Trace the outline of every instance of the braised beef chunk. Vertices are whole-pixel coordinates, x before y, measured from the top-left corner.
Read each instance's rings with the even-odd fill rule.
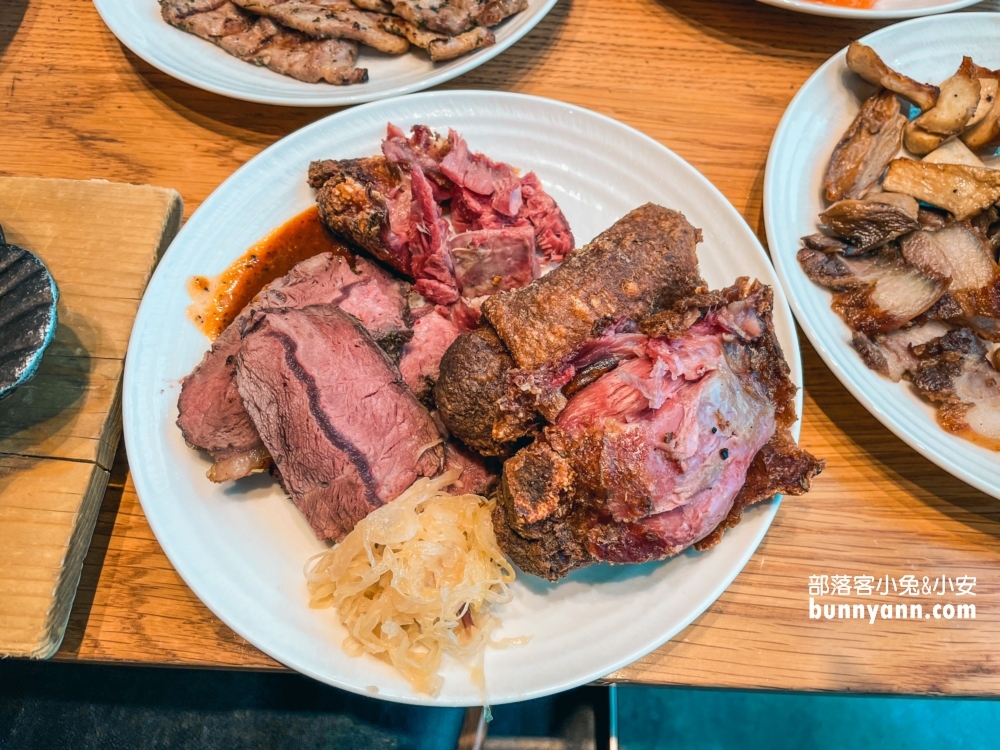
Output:
[[[441,359],[440,374],[434,389],[434,399],[445,425],[466,444],[486,456],[508,456],[513,447],[513,441],[534,431],[537,420],[532,403],[519,400],[522,410],[508,408],[507,424],[499,424],[504,418],[500,408],[501,400],[517,400],[517,393],[511,390],[507,377],[514,364],[506,348],[491,327],[487,325],[457,337]],[[523,420],[516,424],[518,412]]]
[[[409,326],[406,300],[408,285],[393,278],[375,264],[363,259],[357,259],[354,268],[341,256],[325,253],[298,263],[286,276],[271,282],[219,337],[193,372],[184,379],[178,403],[179,415],[177,422],[189,446],[211,453],[216,463],[209,471],[209,478],[217,482],[233,480],[267,468],[266,452],[244,408],[233,379],[234,358],[241,346],[240,331],[252,309],[299,308],[317,304],[335,304],[361,320],[378,343],[395,357],[413,334]]]
[[[309,167],[309,184],[318,190],[317,199],[320,215],[326,225],[339,237],[367,251],[379,260],[407,276],[412,276],[410,251],[408,244],[410,221],[410,190],[397,166],[380,155],[368,158],[314,161]]]
[[[600,325],[647,315],[657,310],[661,299],[673,300],[691,294],[704,283],[698,274],[696,248],[701,235],[680,213],[648,203],[624,217],[583,249],[572,254],[562,265],[523,288],[493,295],[483,305],[483,314],[507,346],[516,364],[528,369],[558,362],[571,355]]]
[[[643,338],[641,345],[633,338],[622,362],[573,394],[553,425],[505,464],[498,520],[505,520],[504,549],[523,570],[553,580],[593,561],[628,563],[662,559],[700,542],[718,540],[726,523],[737,522],[744,506],[779,492],[802,493],[823,464],[796,447],[788,431],[794,420],[794,389],[771,323],[772,291],[759,283],[741,279],[730,289],[694,295],[639,323]]]
[[[236,384],[246,407],[282,477],[284,487],[320,539],[341,540],[367,513],[394,499],[420,476],[434,476],[443,466],[443,447],[431,416],[406,387],[398,371],[357,320],[332,304],[293,310],[254,311],[244,328],[243,344],[236,360]]]

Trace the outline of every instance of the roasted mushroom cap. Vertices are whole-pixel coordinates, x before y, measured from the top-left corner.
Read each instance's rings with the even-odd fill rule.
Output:
[[[854,72],[873,85],[883,87],[903,97],[925,111],[931,109],[937,103],[939,90],[936,86],[920,83],[889,68],[872,48],[855,41],[847,49],[847,66]]]
[[[864,251],[878,247],[891,240],[920,228],[917,218],[918,209],[917,202],[909,196],[898,196],[910,201],[912,205],[896,205],[896,202],[884,202],[874,199],[860,200],[846,200],[835,203],[819,216],[822,222],[837,235],[846,239],[859,251]]]
[[[860,199],[878,179],[889,162],[899,151],[906,119],[900,112],[899,101],[891,91],[882,90],[868,99],[834,150],[825,177],[825,192],[828,200]]]
[[[1000,170],[988,169],[956,164],[938,164],[897,158],[891,162],[882,184],[886,190],[905,194],[948,211],[960,221],[984,210],[1000,199]]]

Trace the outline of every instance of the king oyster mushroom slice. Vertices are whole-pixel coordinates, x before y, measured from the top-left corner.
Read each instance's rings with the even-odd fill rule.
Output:
[[[975,215],[992,205],[1000,198],[1000,170],[953,164],[930,163],[908,159],[895,159],[890,164],[882,184],[885,190],[909,195],[919,200],[949,211],[960,221]]]
[[[873,85],[882,87],[903,97],[925,111],[934,107],[938,100],[939,90],[936,86],[920,83],[889,68],[873,49],[859,42],[855,41],[847,49],[847,62],[848,68]]]
[[[833,151],[824,180],[826,199],[832,201],[862,198],[881,175],[889,161],[896,155],[901,144],[906,119],[900,112],[899,101],[891,91],[882,90],[866,100],[857,116]]]
[[[908,150],[917,155],[926,154],[940,146],[944,141],[961,133],[976,113],[980,104],[982,87],[979,79],[973,75],[964,66],[942,83],[936,104],[906,125],[904,136],[904,144]]]
[[[957,164],[983,168],[985,166],[981,159],[959,139],[951,139],[923,157],[922,161],[926,163],[949,164]]]
[[[846,239],[859,251],[863,252],[880,246],[891,240],[920,228],[917,201],[909,196],[894,194],[877,194],[863,200],[843,200],[833,204],[819,216],[821,221],[838,236]]]

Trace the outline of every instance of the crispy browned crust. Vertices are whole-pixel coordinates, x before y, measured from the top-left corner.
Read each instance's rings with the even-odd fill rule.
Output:
[[[410,269],[401,267],[399,258],[387,248],[382,237],[382,231],[389,227],[389,209],[387,201],[387,192],[401,183],[401,173],[397,166],[380,155],[358,159],[313,161],[309,166],[308,183],[318,190],[317,201],[320,215],[325,224],[339,237],[362,248],[400,272],[408,274]]]
[[[662,300],[674,300],[688,296],[704,283],[698,274],[696,248],[701,234],[680,213],[652,204],[646,204],[625,216],[586,247],[571,254],[561,266],[525,287],[491,296],[483,305],[483,313],[507,346],[518,366],[527,369],[556,364],[571,354],[603,324],[619,320],[642,318],[657,310]]]
[[[586,437],[572,441],[557,427],[547,427],[540,437],[505,463],[494,520],[501,547],[523,571],[553,580],[594,561],[603,552],[612,552],[617,562],[640,562],[668,557],[680,551],[637,524],[612,522],[604,505],[604,481],[629,484],[631,477],[603,472],[599,464],[600,449]],[[744,484],[724,522],[694,546],[705,550],[720,541],[725,530],[738,524],[747,506],[778,494],[800,495],[809,490],[810,480],[820,472],[825,464],[797,446],[789,433],[796,419],[794,398],[797,390],[789,377],[789,369],[773,329],[773,290],[744,276],[729,288],[711,292],[703,290],[640,322],[640,330],[653,337],[677,337],[713,308],[752,298],[765,332],[747,344],[727,344],[727,352],[741,371],[753,373],[752,383],[774,404],[777,431],[752,462]],[[652,511],[638,504],[634,509],[637,520]]]
[[[517,406],[517,393],[509,391],[507,373],[514,365],[512,358],[492,328],[487,325],[474,331],[461,334],[452,344],[442,358],[439,377],[434,389],[434,399],[442,419],[450,431],[470,447],[487,456],[507,456],[514,450],[513,441],[534,432],[537,418],[533,409],[528,405]],[[500,405],[502,401],[512,407],[501,412]]]

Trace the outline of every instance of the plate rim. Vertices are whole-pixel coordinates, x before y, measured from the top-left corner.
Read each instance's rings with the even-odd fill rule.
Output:
[[[922,8],[891,10],[872,10],[834,6],[800,0],[756,0],[761,3],[809,15],[840,18],[877,20],[886,19],[902,19],[915,18],[951,12],[983,2],[985,0],[952,0],[941,5]]]
[[[795,316],[797,322],[821,358],[837,379],[865,409],[893,434],[926,459],[958,479],[992,497],[1000,499],[1000,482],[991,486],[955,462],[941,455],[922,439],[922,434],[915,434],[905,429],[883,410],[876,400],[871,396],[845,372],[829,344],[819,333],[802,310],[786,274],[785,257],[779,250],[773,227],[777,220],[771,215],[779,189],[775,186],[779,148],[795,127],[792,120],[793,110],[805,97],[807,89],[832,69],[845,62],[847,46],[829,58],[804,82],[787,107],[773,137],[765,168],[763,204],[765,227],[771,261]],[[951,22],[932,15],[928,15],[883,27],[863,37],[858,41],[871,45],[878,42],[882,36],[897,34],[902,26],[907,28]],[[977,17],[1000,21],[1000,12],[983,11],[956,15],[948,18],[963,19],[973,22]]]
[[[551,684],[519,695],[489,701],[494,705],[533,699],[557,693],[593,682],[642,658],[677,635],[708,609],[733,582],[759,547],[779,510],[782,495],[755,505],[762,516],[760,527],[745,549],[715,586],[700,597],[697,606],[674,628],[665,630],[650,642],[642,643],[631,649],[629,655],[608,664],[596,672]],[[597,118],[607,124],[627,131],[663,151],[676,161],[680,169],[699,182],[736,217],[747,238],[755,245],[761,259],[775,269],[759,238],[744,217],[711,181],[673,150],[632,126],[596,111],[550,98],[510,92],[470,89],[425,92],[394,98],[391,102],[446,98],[471,99],[498,99],[560,108],[569,115]],[[153,496],[141,467],[133,476],[135,491],[152,530],[165,554],[178,574],[204,605],[228,627],[264,653],[284,665],[321,682],[356,694],[404,704],[449,707],[465,707],[482,705],[481,697],[470,694],[466,698],[441,699],[415,693],[406,696],[375,694],[357,686],[341,682],[310,668],[309,664],[280,658],[269,648],[263,647],[226,619],[202,596],[200,583],[191,584],[184,561],[178,566],[173,544],[161,538],[155,513],[149,515],[143,495]],[[291,133],[252,158],[221,183],[199,206],[175,238],[174,243],[183,236],[198,213],[222,198],[222,189],[231,182],[235,182],[259,160],[263,160],[270,150],[290,138],[306,137],[306,133],[326,127],[329,121],[391,104],[387,101],[376,101],[332,114]],[[797,443],[801,432],[805,376],[801,360],[801,348],[795,329],[792,311],[780,281],[773,286],[775,306],[790,324],[791,351],[782,346],[786,361],[799,377],[795,399],[797,419],[790,430]],[[123,420],[126,449],[130,455],[139,456],[132,416],[134,406],[131,383],[135,381],[136,357],[127,355],[123,379]],[[129,355],[132,351],[133,339],[137,337],[147,300],[145,293],[138,309],[129,342]],[[154,272],[149,285],[164,266],[160,263]]]
[[[545,0],[523,26],[517,29],[508,37],[490,46],[469,53],[463,63],[451,69],[438,71],[384,91],[367,93],[347,93],[358,88],[352,85],[344,86],[325,84],[331,91],[329,95],[315,98],[305,98],[297,94],[281,95],[238,93],[187,74],[159,60],[131,40],[128,30],[110,20],[106,10],[120,0],[93,0],[93,4],[104,24],[120,44],[160,72],[195,88],[230,99],[276,106],[320,108],[324,107],[356,105],[409,95],[454,79],[488,62],[517,43],[540,23],[560,0]],[[173,28],[164,22],[164,29],[184,32]],[[207,40],[199,40],[210,45]]]

